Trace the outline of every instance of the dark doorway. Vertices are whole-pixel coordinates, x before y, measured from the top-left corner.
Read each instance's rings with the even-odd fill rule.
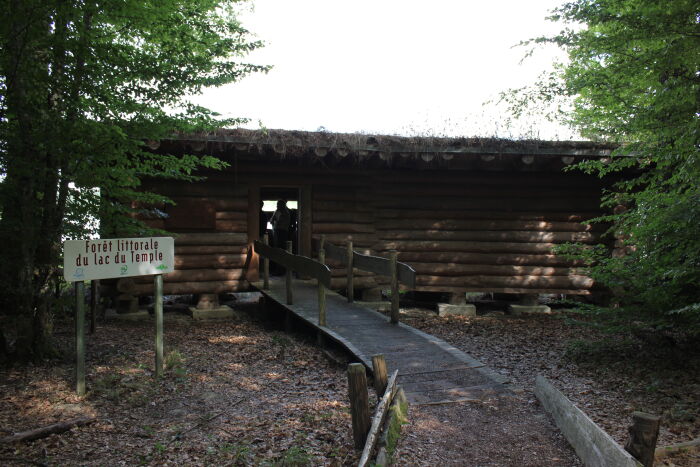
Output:
[[[275,237],[270,221],[277,207],[277,203],[281,200],[286,201],[286,205],[290,212],[290,219],[287,239],[292,241],[293,249],[293,253],[297,254],[299,250],[299,189],[292,187],[262,187],[261,190],[260,234],[261,238],[266,232],[271,244],[276,247],[285,248],[284,244],[281,244],[280,239]]]

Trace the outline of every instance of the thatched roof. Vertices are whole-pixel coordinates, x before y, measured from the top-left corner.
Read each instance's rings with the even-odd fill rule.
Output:
[[[456,167],[463,164],[484,163],[493,161],[524,166],[532,166],[557,160],[558,164],[568,165],[583,159],[608,158],[615,147],[609,144],[579,141],[514,140],[490,138],[407,137],[399,136],[277,130],[258,130],[236,129],[232,130],[219,130],[209,133],[175,135],[170,139],[153,143],[152,148],[156,149],[161,143],[168,149],[199,153],[207,152],[225,157],[232,155],[260,158],[297,160],[301,163],[322,160],[338,164],[350,161],[397,166],[421,165],[439,163]]]

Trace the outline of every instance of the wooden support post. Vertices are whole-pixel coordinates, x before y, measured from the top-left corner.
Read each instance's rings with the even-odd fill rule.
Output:
[[[325,250],[325,236],[323,233],[320,237],[319,246],[319,251],[324,250]]]
[[[319,317],[319,326],[327,326],[326,317],[326,301],[325,286],[318,280],[318,295]],[[321,264],[325,264],[325,250],[321,249],[318,254],[319,256],[319,261]]]
[[[286,302],[289,306],[293,304],[292,283],[292,271],[290,267],[286,267],[285,281],[286,285]],[[286,241],[286,251],[292,255],[292,241]]]
[[[660,426],[660,417],[642,412],[634,412],[632,415],[633,423],[629,430],[630,438],[625,445],[625,449],[640,462],[645,467],[652,467],[654,462],[655,452]]]
[[[96,317],[99,305],[100,299],[99,295],[100,291],[100,280],[92,280],[91,284],[90,321],[90,325],[89,330],[90,334],[94,334],[96,327]]]
[[[355,448],[359,450],[363,449],[370,426],[370,419],[367,384],[366,373],[364,365],[359,363],[353,363],[348,366],[348,382],[352,421],[352,425]]]
[[[163,377],[163,293],[163,276],[160,274],[154,276],[155,301],[154,310],[156,327],[155,348],[156,346],[155,359],[155,374],[157,378]]]
[[[84,395],[86,391],[85,376],[85,312],[84,281],[78,281],[75,283],[76,303],[76,387],[76,391],[79,396]]]
[[[354,299],[354,286],[353,263],[353,243],[350,239],[347,244],[347,299],[349,303],[353,303]]]
[[[269,288],[269,278],[270,262],[269,258],[265,257],[263,261],[263,289],[268,290]],[[266,232],[264,235],[264,241],[265,245],[269,245],[269,236]]]
[[[396,324],[399,322],[399,288],[397,260],[398,254],[396,250],[392,250],[390,253],[391,287],[391,308],[390,319],[391,323]]]
[[[372,361],[374,380],[374,384],[375,390],[380,398],[383,395],[386,389],[388,381],[387,368],[385,359],[382,354],[372,355]]]

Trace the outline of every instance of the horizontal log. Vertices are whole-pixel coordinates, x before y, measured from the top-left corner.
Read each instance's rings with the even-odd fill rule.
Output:
[[[416,286],[444,286],[479,287],[512,287],[551,288],[574,289],[589,289],[593,287],[594,283],[593,279],[585,276],[538,276],[534,275],[512,276],[467,276],[457,277],[435,276],[419,275],[416,280]]]
[[[576,187],[587,188],[604,186],[603,182],[598,178],[583,174],[569,173],[535,173],[529,173],[524,177],[522,172],[512,171],[475,172],[453,171],[439,171],[431,172],[431,176],[427,177],[423,174],[414,172],[408,172],[388,174],[381,177],[382,185],[404,185],[409,184],[417,189],[436,184],[459,186],[468,185],[480,186],[497,184],[504,186],[543,187]]]
[[[219,197],[229,197],[234,198],[247,197],[248,190],[248,186],[244,184],[233,185],[231,182],[222,182],[214,180],[207,180],[196,182],[187,182],[172,180],[174,181],[166,181],[148,182],[144,184],[144,189],[169,196],[195,196],[210,197],[214,196]]]
[[[243,233],[248,231],[248,226],[247,221],[243,220],[221,220],[217,219],[215,225],[216,231],[235,232]]]
[[[594,230],[593,226],[576,222],[513,220],[448,220],[412,219],[393,219],[395,220],[376,221],[377,230],[404,230],[408,229],[415,230],[432,230],[453,231],[457,230],[478,231],[532,231],[539,232],[543,231],[552,232],[588,232]],[[598,230],[603,228],[597,225]]]
[[[175,269],[193,269],[206,268],[223,269],[240,268],[245,264],[246,258],[246,254],[205,254],[201,255],[175,255]]]
[[[242,280],[244,277],[242,269],[238,268],[239,269],[190,269],[176,270],[170,273],[164,275],[164,283],[181,282],[197,282],[220,281],[234,281]],[[147,281],[139,280],[140,283]]]
[[[577,187],[517,186],[501,184],[483,185],[464,184],[459,186],[435,183],[427,186],[422,186],[413,184],[399,185],[380,185],[373,193],[376,198],[383,197],[425,196],[430,197],[483,198],[514,198],[520,196],[536,198],[583,197],[587,196],[598,199],[600,198],[600,188],[590,187]]]
[[[175,245],[175,251],[176,255],[198,255],[221,254],[245,254],[248,250],[248,244],[242,245]]]
[[[583,275],[584,271],[582,268],[549,267],[535,266],[472,264],[444,263],[425,263],[413,262],[409,265],[415,270],[418,275],[451,276],[486,275],[504,276],[509,275],[519,276],[523,275],[534,276],[560,276]]]
[[[582,261],[575,261],[567,259],[561,256],[549,254],[521,254],[513,253],[509,254],[487,253],[432,252],[426,252],[419,251],[415,252],[399,252],[399,260],[410,264],[423,262],[472,264],[522,265],[539,266],[583,266]]]
[[[371,197],[368,193],[370,188],[366,185],[356,185],[358,186],[346,187],[342,190],[335,189],[330,191],[325,191],[319,190],[317,186],[313,187],[312,191],[313,201],[347,201],[357,203],[364,203],[370,201]]]
[[[549,243],[519,243],[509,242],[445,241],[388,241],[375,244],[372,248],[377,251],[386,251],[394,249],[400,251],[436,251],[445,252],[449,251],[460,252],[503,253],[549,254],[551,254],[555,244]]]
[[[332,277],[347,277],[347,268],[335,268],[330,266],[331,268],[331,273]],[[353,268],[353,276],[358,277],[373,276],[374,273],[367,271],[359,269]]]
[[[354,278],[353,284],[355,289],[360,289],[377,287],[379,285],[375,277],[367,276]],[[331,284],[330,289],[336,290],[345,289],[347,285],[347,281],[346,278],[331,278]]]
[[[373,210],[373,208],[371,204],[367,202],[360,202],[328,201],[313,201],[312,206],[314,211],[325,211],[348,212],[369,212]]]
[[[0,444],[9,444],[23,442],[33,441],[47,437],[53,434],[59,434],[70,430],[75,427],[87,425],[93,423],[98,420],[94,417],[82,417],[52,424],[38,428],[14,434],[0,439]],[[9,460],[12,458],[3,458],[3,460]],[[35,463],[39,465],[45,465],[37,462]]]
[[[163,286],[163,293],[167,295],[174,295],[195,294],[210,293],[215,294],[244,290],[248,289],[248,283],[244,280],[236,281],[220,281],[198,282],[165,282]],[[136,288],[136,295],[152,295],[154,292],[154,287],[152,281],[150,283],[138,284]]]
[[[189,204],[194,203],[201,203],[204,205],[211,205],[218,211],[236,211],[247,212],[248,206],[247,198],[242,198],[228,199],[212,197],[178,197],[173,196],[172,199],[175,203]]]
[[[438,286],[417,286],[414,290],[425,292],[441,292],[458,293],[467,292],[490,293],[517,294],[553,294],[576,295],[591,295],[591,290],[585,289],[570,289],[548,288],[507,287],[460,287]]]
[[[383,208],[394,209],[409,208],[422,210],[433,209],[441,209],[454,210],[458,209],[477,210],[493,209],[507,211],[540,211],[544,213],[550,211],[560,212],[581,211],[594,211],[600,209],[600,201],[595,199],[577,198],[567,198],[535,199],[522,196],[517,198],[491,199],[472,199],[408,197],[400,198],[379,198],[373,203],[376,208]],[[321,209],[326,206],[317,206]]]
[[[359,224],[346,222],[332,223],[322,223],[314,221],[313,226],[313,234],[340,233],[350,234],[361,233],[373,233],[375,230],[374,225],[370,224]]]
[[[590,232],[547,232],[525,231],[462,231],[428,230],[402,230],[400,231],[380,231],[376,234],[382,240],[459,240],[482,241],[530,242],[561,243],[571,242],[590,243],[599,242],[600,236]]]
[[[175,242],[176,246],[193,245],[242,245],[247,244],[248,239],[246,233],[221,233],[185,233],[175,234]]]
[[[443,210],[391,209],[379,209],[375,211],[376,219],[386,220],[395,218],[402,219],[430,219],[434,220],[443,219],[468,219],[491,220],[503,219],[508,220],[557,221],[572,222],[581,222],[602,215],[603,211],[573,212],[550,212],[546,213],[533,211],[531,212],[494,211]]]
[[[247,220],[247,212],[241,211],[217,211],[215,215],[217,220]]]
[[[374,223],[375,218],[372,212],[350,212],[344,211],[340,212],[334,211],[313,211],[313,222],[324,223],[349,222],[359,224],[369,224]]]
[[[348,234],[338,233],[336,234],[325,234],[326,241],[334,244],[338,246],[345,246],[350,236],[354,247],[370,247],[379,240],[375,234]]]

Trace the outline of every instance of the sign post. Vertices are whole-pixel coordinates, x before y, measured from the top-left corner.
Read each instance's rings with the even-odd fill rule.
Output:
[[[92,239],[64,241],[64,279],[69,282],[76,282],[76,390],[79,395],[85,394],[85,320],[84,281],[150,275],[155,275],[154,283],[156,330],[156,376],[161,378],[163,371],[163,280],[162,275],[174,271],[174,239],[170,237],[151,237],[145,238]]]
[[[155,359],[156,377],[159,378],[163,376],[163,276],[160,274],[154,276],[155,307],[154,308],[156,327],[156,341],[155,339],[156,352]]]
[[[85,394],[85,310],[84,281],[78,281],[75,283],[76,303],[76,319],[75,323],[76,327],[76,393],[81,396]]]

